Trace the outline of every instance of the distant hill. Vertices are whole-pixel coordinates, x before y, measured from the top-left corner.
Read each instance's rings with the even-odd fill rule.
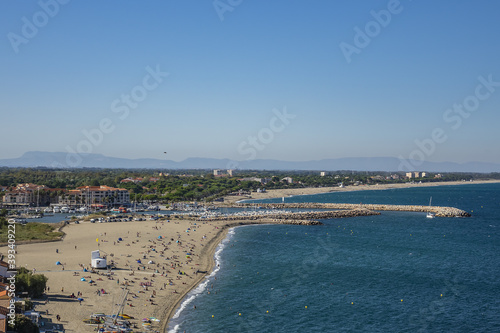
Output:
[[[407,166],[415,165],[414,171],[441,172],[479,172],[483,173],[494,172],[500,172],[500,164],[477,162],[471,162],[462,164],[449,162],[438,163],[434,162],[424,162],[408,161],[405,167],[398,158],[391,157],[349,158],[328,159],[309,161],[283,161],[267,159],[261,159],[242,161],[234,161],[227,159],[197,158],[189,158],[179,162],[157,159],[131,159],[110,157],[99,154],[82,154],[76,155],[60,152],[44,152],[35,151],[27,152],[18,158],[10,159],[0,159],[0,166],[13,167],[87,168],[121,168],[130,169],[134,168],[155,169],[236,169],[259,170],[309,170],[328,171],[343,170],[366,171],[409,171]]]

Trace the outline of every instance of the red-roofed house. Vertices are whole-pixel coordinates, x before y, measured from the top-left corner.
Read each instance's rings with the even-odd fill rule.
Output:
[[[100,186],[85,186],[79,187],[75,190],[69,191],[59,198],[59,202],[63,204],[70,205],[75,204],[98,205],[126,206],[130,205],[130,196],[127,189],[117,188],[102,185]]]

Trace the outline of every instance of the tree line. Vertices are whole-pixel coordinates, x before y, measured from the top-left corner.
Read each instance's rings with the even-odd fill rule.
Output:
[[[76,169],[23,168],[0,168],[0,186],[13,187],[20,183],[31,183],[47,186],[60,191],[53,191],[50,195],[63,195],[63,191],[89,185],[94,186],[103,185],[128,189],[132,201],[160,201],[167,202],[201,200],[210,201],[222,196],[235,192],[241,191],[246,192],[255,191],[259,188],[272,189],[311,187],[326,187],[344,185],[397,183],[408,182],[403,173],[398,173],[399,179],[390,178],[395,173],[383,172],[366,172],[344,171],[329,172],[322,177],[318,171],[273,171],[251,170],[235,170],[232,177],[215,177],[212,170],[177,170],[125,169],[94,169],[90,168]],[[479,179],[500,179],[500,173],[443,173],[440,178],[434,178],[435,174],[431,173],[426,177],[412,180],[425,182]],[[124,178],[144,178],[141,182],[120,183]],[[263,179],[265,183],[241,179],[251,177]],[[291,177],[294,182],[285,181],[284,177]]]

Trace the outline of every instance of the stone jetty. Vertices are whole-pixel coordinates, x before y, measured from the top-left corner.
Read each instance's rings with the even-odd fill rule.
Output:
[[[344,210],[324,211],[294,212],[281,212],[265,214],[258,214],[245,216],[237,215],[224,215],[208,217],[196,218],[197,220],[210,221],[260,221],[269,223],[282,224],[313,225],[321,225],[322,223],[316,220],[321,219],[342,218],[361,216],[381,215],[380,213],[363,208],[357,208],[355,209]]]
[[[458,208],[441,206],[404,205],[369,204],[355,204],[333,203],[239,203],[231,205],[231,207],[259,207],[269,209],[290,209],[294,208],[311,209],[325,209],[346,210],[348,211],[364,209],[370,211],[396,211],[419,212],[432,212],[438,217],[470,217],[471,215],[467,212]]]

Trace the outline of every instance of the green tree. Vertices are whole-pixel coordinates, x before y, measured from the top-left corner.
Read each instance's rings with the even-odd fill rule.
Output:
[[[16,314],[16,316],[14,320],[14,326],[8,325],[9,332],[10,331],[12,331],[20,333],[39,333],[39,329],[37,325],[34,323],[27,317],[23,315]]]
[[[48,278],[42,274],[34,274],[23,267],[19,269],[18,273],[15,278],[16,280],[16,286],[17,292],[27,292],[29,297],[35,298],[39,298],[42,296],[45,289]]]
[[[1,216],[0,219],[0,229],[7,225],[8,223],[7,224],[7,219],[5,217]]]

